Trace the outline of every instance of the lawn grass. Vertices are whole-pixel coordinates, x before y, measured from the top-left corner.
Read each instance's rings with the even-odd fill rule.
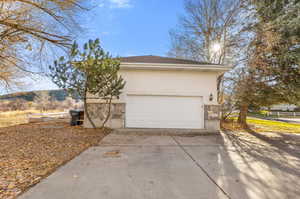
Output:
[[[300,124],[283,122],[279,121],[267,120],[250,117],[247,118],[247,123],[250,127],[255,129],[256,132],[269,132],[296,133],[300,133]],[[232,122],[231,127],[235,129],[239,129],[237,122],[236,124],[237,118],[238,117],[234,117],[230,118]]]
[[[253,125],[259,128],[264,131],[279,132],[298,133],[300,133],[300,124],[291,123],[276,121],[271,120],[267,120],[252,118],[248,118],[247,121],[248,124]]]

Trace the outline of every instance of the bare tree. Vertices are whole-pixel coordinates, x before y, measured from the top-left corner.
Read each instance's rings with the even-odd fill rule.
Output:
[[[245,45],[240,17],[243,5],[242,0],[186,0],[185,3],[186,16],[181,17],[179,27],[170,31],[171,41],[171,48],[168,54],[173,57],[193,59],[194,60],[218,64],[228,64],[234,66],[239,65],[239,59],[241,59],[239,50]],[[224,79],[224,74],[218,77],[218,101],[222,103],[223,90],[222,86]]]
[[[240,42],[239,33],[239,24],[241,23],[238,19],[242,6],[241,0],[186,0],[185,5],[186,15],[180,18],[180,25],[178,29],[171,30],[170,34],[171,38],[171,50],[169,51],[169,55],[176,57],[186,58],[218,64],[225,64],[231,52]]]
[[[38,110],[43,111],[48,110],[50,106],[51,102],[51,98],[48,93],[49,92],[40,92],[34,99],[35,106]]]
[[[52,47],[58,47],[64,49],[69,47],[72,39],[72,33],[77,26],[73,17],[76,11],[84,9],[82,5],[81,5],[84,0],[0,0],[0,82],[0,86],[7,87],[12,84],[20,81],[19,77],[14,75],[34,71],[32,65],[34,58],[38,57],[41,63],[44,59],[43,55]]]

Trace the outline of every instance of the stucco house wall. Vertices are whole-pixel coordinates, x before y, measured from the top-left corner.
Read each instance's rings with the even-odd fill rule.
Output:
[[[126,102],[126,96],[129,94],[161,95],[203,96],[204,104],[213,104],[217,105],[216,96],[213,101],[209,101],[209,95],[212,94],[215,96],[217,95],[217,79],[218,73],[212,72],[190,71],[181,71],[143,70],[121,70],[120,73],[127,83],[119,101]]]

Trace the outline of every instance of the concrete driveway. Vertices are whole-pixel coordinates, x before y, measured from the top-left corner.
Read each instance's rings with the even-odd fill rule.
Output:
[[[225,198],[246,199],[250,198],[273,199],[297,198],[300,194],[300,167],[299,148],[293,148],[294,154],[280,149],[264,141],[260,143],[251,138],[243,139],[234,135],[219,135],[186,137],[174,136],[146,136],[109,134],[98,146],[89,149],[67,164],[59,169],[47,178],[19,197],[23,199],[133,199],[204,199]]]

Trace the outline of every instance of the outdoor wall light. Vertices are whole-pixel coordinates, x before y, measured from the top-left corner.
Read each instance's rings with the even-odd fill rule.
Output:
[[[213,94],[211,93],[209,97],[209,101],[213,101]]]

